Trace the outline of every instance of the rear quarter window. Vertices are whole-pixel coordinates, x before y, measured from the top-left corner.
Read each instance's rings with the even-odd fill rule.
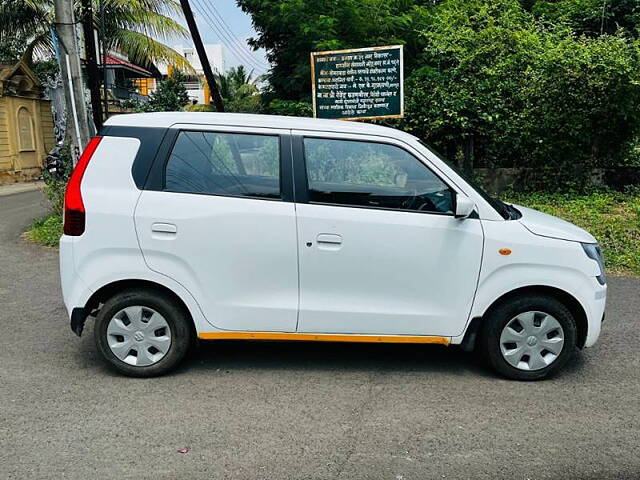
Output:
[[[281,198],[280,185],[280,147],[279,136],[203,131],[180,131],[166,163],[164,190],[174,192],[258,198]]]

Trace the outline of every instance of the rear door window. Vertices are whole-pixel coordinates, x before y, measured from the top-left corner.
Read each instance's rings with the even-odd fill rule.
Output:
[[[278,135],[265,135],[203,131],[180,131],[166,165],[164,191],[257,198],[281,199],[280,182],[280,144]]]

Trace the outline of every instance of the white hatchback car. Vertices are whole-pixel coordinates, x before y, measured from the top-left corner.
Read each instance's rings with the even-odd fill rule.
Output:
[[[368,124],[287,117],[206,113],[157,113],[113,117],[86,148],[69,182],[65,202],[64,234],[59,243],[63,295],[74,333],[80,335],[87,317],[95,316],[95,340],[101,353],[118,371],[138,377],[165,373],[182,359],[194,340],[240,339],[451,344],[482,351],[492,368],[513,379],[541,379],[564,365],[576,349],[596,343],[604,316],[607,286],[601,252],[594,238],[584,230],[546,214],[494,200],[464,179],[415,137],[393,129]]]

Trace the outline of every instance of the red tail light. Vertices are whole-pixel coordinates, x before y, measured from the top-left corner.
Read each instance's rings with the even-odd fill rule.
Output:
[[[64,223],[63,230],[65,235],[74,236],[79,236],[83,234],[85,230],[85,209],[81,193],[81,183],[83,176],[91,158],[103,137],[97,137],[92,138],[87,145],[78,161],[76,166],[72,173],[66,188],[64,206]]]

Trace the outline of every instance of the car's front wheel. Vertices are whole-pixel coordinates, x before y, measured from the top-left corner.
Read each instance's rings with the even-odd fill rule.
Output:
[[[178,364],[186,354],[192,341],[193,333],[188,315],[181,306],[156,291],[147,289],[133,289],[118,293],[106,301],[97,316],[94,333],[97,347],[106,360],[119,371],[127,375],[141,377],[157,376],[166,373]]]
[[[481,332],[479,348],[488,362],[496,371],[509,378],[521,380],[534,380],[543,378],[562,368],[574,353],[576,345],[576,330],[575,321],[570,311],[559,301],[553,297],[540,295],[526,295],[507,300],[491,310],[484,320]]]

